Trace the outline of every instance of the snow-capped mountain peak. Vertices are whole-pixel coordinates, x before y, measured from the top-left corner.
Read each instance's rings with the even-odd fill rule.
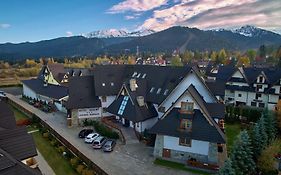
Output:
[[[233,31],[231,32],[236,33],[249,37],[259,36],[267,33],[268,31],[258,28],[254,26],[248,25],[246,25],[239,28],[231,30]]]
[[[137,37],[149,35],[155,33],[155,31],[148,29],[141,30],[130,32],[123,30],[114,29],[111,29],[107,30],[100,30],[92,32],[85,34],[83,34],[84,37],[91,38],[106,38],[123,37]]]

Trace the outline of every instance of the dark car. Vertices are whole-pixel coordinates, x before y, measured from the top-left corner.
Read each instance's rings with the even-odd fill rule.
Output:
[[[91,133],[93,133],[93,130],[91,129],[84,129],[80,131],[78,135],[79,138],[84,138]]]

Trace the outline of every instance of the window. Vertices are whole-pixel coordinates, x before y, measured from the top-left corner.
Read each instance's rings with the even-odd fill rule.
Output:
[[[158,108],[158,111],[162,113],[166,112],[165,111],[165,107],[162,106]]]
[[[251,102],[251,106],[256,107],[256,102]]]
[[[164,92],[164,95],[167,95],[169,90],[167,88]]]
[[[193,111],[194,103],[192,102],[181,102],[181,112],[183,112],[192,113]]]
[[[242,97],[242,94],[238,94],[238,97]]]
[[[111,82],[111,86],[114,86],[114,82]]]
[[[281,100],[281,96],[279,96],[279,100]]]
[[[263,76],[259,76],[258,78],[258,82],[261,83],[263,82]]]
[[[262,90],[262,85],[258,85],[257,84],[256,91],[260,92],[258,91]]]
[[[107,113],[106,109],[108,108],[104,107],[102,109],[103,113]]]
[[[106,100],[106,96],[102,96],[102,102],[106,102],[107,98]]]
[[[105,83],[102,83],[102,86],[105,86]]]
[[[262,108],[266,107],[265,106],[265,104],[263,103],[259,103],[259,107]]]
[[[261,96],[261,94],[256,94],[256,95],[255,99],[259,99]]]
[[[155,88],[153,87],[150,89],[150,93],[154,93],[153,92]]]
[[[161,90],[161,89],[160,87],[157,91],[157,94],[160,94]]]
[[[124,96],[123,100],[120,106],[118,111],[118,115],[123,115],[123,113],[124,111],[129,98],[128,96]]]
[[[188,119],[181,119],[180,125],[180,129],[182,130],[186,130],[191,131],[192,125],[192,121]]]
[[[141,74],[140,72],[137,76],[138,79],[141,75]]]
[[[179,145],[184,146],[192,147],[191,146],[191,139],[180,137],[179,140]]]
[[[143,74],[142,78],[144,79],[146,76],[146,74]]]
[[[135,77],[137,74],[137,72],[134,72],[132,76],[133,77]]]

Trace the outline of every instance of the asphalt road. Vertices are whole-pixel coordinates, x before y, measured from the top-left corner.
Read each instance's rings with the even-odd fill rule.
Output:
[[[0,87],[0,90],[13,95],[21,95],[22,93],[22,87]]]

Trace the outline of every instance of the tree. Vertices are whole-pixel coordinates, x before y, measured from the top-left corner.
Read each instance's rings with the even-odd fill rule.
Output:
[[[263,62],[266,56],[266,49],[265,45],[261,45],[259,49],[259,55],[262,60]]]
[[[262,115],[257,124],[259,129],[260,137],[261,141],[260,145],[261,143],[261,148],[263,149],[267,146],[268,140],[268,138],[265,126],[265,120],[263,115]]]
[[[243,66],[248,67],[250,64],[250,60],[247,56],[243,56],[239,58],[237,65],[239,66]]]
[[[267,109],[266,108],[263,112],[263,114],[265,122],[265,128],[267,136],[268,137],[267,140],[268,141],[267,144],[270,144],[276,137],[277,132],[276,127],[276,120],[274,114]]]
[[[216,59],[216,63],[220,64],[225,62],[225,61],[227,57],[227,55],[225,49],[221,49]]]
[[[174,56],[173,58],[172,56],[171,65],[174,66],[183,66],[183,62],[182,64],[181,59],[179,56]]]
[[[218,54],[214,51],[212,51],[210,57],[212,61],[216,61],[217,55]]]
[[[232,167],[234,168],[235,172],[236,175],[247,175],[255,172],[255,163],[253,159],[253,154],[252,150],[251,143],[249,136],[246,130],[242,131],[241,131],[233,147],[232,154],[231,153]]]
[[[185,65],[186,64],[190,62],[191,62],[191,61],[193,58],[193,53],[190,51],[187,50],[181,55],[182,61]]]
[[[255,62],[256,54],[257,54],[255,50],[251,49],[247,51],[247,56],[249,57],[251,64],[254,60]]]
[[[235,171],[232,166],[232,162],[231,159],[228,158],[225,162],[224,166],[221,168],[218,174],[221,175],[235,175]]]
[[[262,144],[260,132],[259,126],[260,125],[256,124],[255,125],[252,132],[253,132],[252,135],[252,145],[254,156],[255,157],[257,158],[261,153],[263,149]]]

